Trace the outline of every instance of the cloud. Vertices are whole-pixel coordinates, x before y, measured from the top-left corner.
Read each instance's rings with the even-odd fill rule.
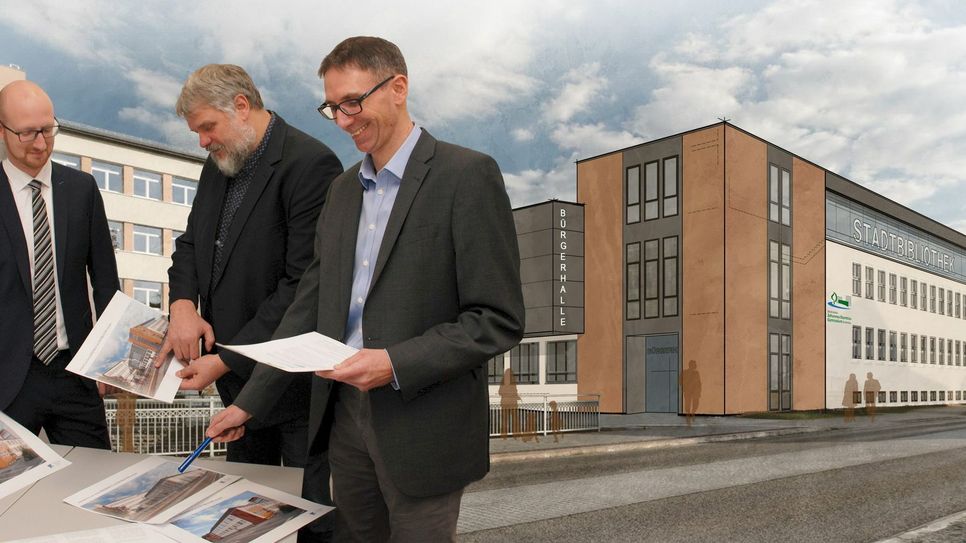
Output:
[[[124,74],[127,79],[134,83],[136,92],[141,99],[149,105],[164,108],[173,111],[183,83],[167,74],[142,68],[138,68]]]
[[[572,155],[567,158],[560,158],[553,168],[546,170],[528,169],[515,173],[504,173],[504,180],[513,206],[518,207],[541,202],[553,198],[568,200],[573,200],[576,196],[575,178],[576,174],[574,163],[577,155]]]
[[[594,124],[563,124],[556,126],[551,135],[551,139],[563,149],[571,150],[581,157],[587,157],[627,147],[642,142],[640,137],[626,131],[612,131],[602,123]]]
[[[567,122],[575,115],[595,106],[595,100],[599,99],[603,91],[607,86],[607,78],[600,74],[600,63],[596,62],[580,66],[567,72],[562,79],[564,84],[557,96],[549,101],[545,106],[544,117],[548,122]]]
[[[516,141],[521,142],[525,142],[534,140],[535,135],[533,131],[529,129],[523,128],[519,128],[512,130],[511,134]]]
[[[155,128],[162,136],[164,141],[172,145],[189,149],[199,149],[197,137],[187,128],[185,121],[171,112],[161,112],[143,107],[127,107],[122,109],[117,113],[120,120],[131,121]]]

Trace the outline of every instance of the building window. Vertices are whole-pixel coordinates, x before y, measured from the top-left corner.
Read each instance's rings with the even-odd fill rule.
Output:
[[[901,398],[901,402],[906,403],[908,402],[908,391],[902,391],[900,395]]]
[[[897,305],[897,274],[889,274],[889,303],[893,305]]]
[[[953,294],[951,290],[947,290],[947,306],[946,315],[953,317]]]
[[[769,241],[769,316],[775,318],[790,319],[791,292],[790,283],[790,247],[785,244],[780,244],[775,241]]]
[[[939,286],[938,291],[938,312],[941,316],[945,314],[945,289]]]
[[[539,384],[539,343],[522,343],[510,349],[510,366],[517,383],[524,384]]]
[[[124,232],[123,223],[114,221],[108,221],[108,224],[113,245],[115,250],[124,250]]]
[[[158,255],[162,255],[161,229],[139,225],[134,225],[133,242],[134,252]]]
[[[907,277],[900,277],[900,293],[899,300],[901,306],[905,307],[907,306],[908,294],[907,290],[908,282]]]
[[[172,177],[172,202],[189,206],[193,203],[197,189],[198,182],[191,180],[178,177]]]
[[[918,336],[915,334],[910,334],[910,343],[911,349],[910,358],[910,362],[914,363],[918,362],[917,358],[918,346]]]
[[[878,349],[878,360],[882,361],[886,361],[886,331],[883,329],[877,329]]]
[[[504,355],[500,354],[490,359],[487,364],[487,371],[488,383],[498,385],[502,383],[504,371]]]
[[[790,393],[791,389],[791,336],[786,334],[769,333],[769,410],[790,409],[791,401]]]
[[[946,345],[947,349],[946,350],[947,355],[946,356],[946,364],[951,366],[953,363],[953,340],[947,338]]]
[[[640,222],[640,166],[635,165],[626,169],[626,194],[627,192],[626,220],[628,224]]]
[[[904,363],[908,361],[907,355],[908,347],[908,338],[907,333],[900,333],[900,362]]]
[[[663,248],[664,252],[663,265],[664,273],[663,282],[663,317],[678,316],[678,236],[663,238]]]
[[[162,196],[161,175],[153,172],[135,169],[133,173],[133,195],[140,197],[161,200]]]
[[[861,276],[862,268],[861,264],[853,263],[852,266],[852,283],[853,287],[852,294],[855,296],[862,297],[862,281]]]
[[[930,355],[930,364],[936,364],[936,337],[929,337]]]
[[[961,314],[961,296],[959,292],[955,292],[955,316],[956,318],[960,318]]]
[[[918,295],[917,288],[918,284],[917,280],[912,279],[910,286],[910,307],[913,309],[917,309],[918,303]]]
[[[640,283],[641,274],[640,263],[640,242],[626,244],[626,251],[627,264],[626,269],[627,273],[626,302],[626,318],[629,320],[635,320],[640,318],[640,306],[641,302]]]
[[[927,336],[923,335],[920,338],[921,363],[927,363],[928,345],[927,340]]]
[[[658,288],[659,278],[659,240],[655,239],[645,241],[644,246],[644,292],[645,318],[655,318],[659,316],[659,292]]]
[[[870,300],[874,298],[874,271],[872,267],[865,267],[866,275],[866,284],[865,297]]]
[[[866,327],[865,330],[865,339],[866,349],[865,358],[868,360],[875,360],[874,347],[874,336],[875,332],[873,328]]]
[[[107,191],[121,193],[123,192],[122,166],[118,165],[94,160],[96,161],[92,161],[91,173],[97,182],[98,187],[102,190]]]
[[[897,333],[893,331],[889,331],[889,361],[896,362],[897,360]]]
[[[878,301],[882,302],[886,302],[886,272],[883,270],[878,270]]]
[[[59,164],[79,170],[81,169],[80,160],[79,156],[56,152],[51,154],[51,160]]]
[[[945,391],[939,391],[939,401],[945,401],[946,398],[944,397],[946,396]]]
[[[664,169],[664,199],[663,197],[664,206],[663,213],[664,217],[676,216],[678,213],[678,177],[677,173],[678,157],[675,156],[664,159],[663,163]]]
[[[955,360],[956,366],[960,366],[961,364],[961,341],[956,339],[955,344]]]
[[[911,401],[913,402],[917,402],[918,400],[918,391],[911,391],[910,395],[911,397]]]
[[[576,341],[570,341],[565,341],[551,342],[547,343],[547,370],[546,383],[577,383],[577,346]]]
[[[862,334],[861,327],[857,326],[852,326],[852,359],[862,359]]]
[[[791,226],[791,175],[789,171],[770,163],[769,168],[769,220],[783,224],[787,226]]]
[[[937,401],[937,392],[935,391],[929,391],[930,401],[934,401],[933,402]]]
[[[931,313],[936,313],[936,285],[930,285],[929,292],[929,301],[930,305],[929,305]]]
[[[920,304],[920,309],[923,311],[927,311],[928,304],[927,299],[927,285],[923,282],[920,289],[921,293]]]
[[[657,219],[659,215],[658,200],[658,162],[654,161],[644,165],[645,207],[644,220],[650,220]]]
[[[136,280],[134,282],[133,295],[134,299],[152,308],[161,309],[161,297],[162,287],[161,283]]]

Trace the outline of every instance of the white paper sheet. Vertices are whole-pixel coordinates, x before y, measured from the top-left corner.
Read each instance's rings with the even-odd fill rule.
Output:
[[[311,502],[290,494],[248,481],[243,479],[164,524],[152,528],[177,541],[188,543],[203,543],[214,540],[224,543],[266,543],[278,541],[333,509],[329,507]],[[209,540],[203,537],[209,534]]]
[[[240,478],[191,465],[182,475],[177,470],[180,460],[153,456],[146,459],[98,483],[65,498],[64,502],[89,511],[125,520],[152,523],[163,523],[179,513],[211,496]]]
[[[172,540],[157,531],[140,524],[125,524],[106,528],[78,531],[14,540],[9,543],[171,543]]]
[[[10,495],[67,466],[71,463],[58,455],[50,447],[31,432],[0,411],[0,498]]]
[[[150,308],[118,291],[98,320],[93,329],[66,369],[80,375],[139,395],[168,403],[172,403],[181,381],[176,375],[181,366],[172,362],[173,355],[158,368],[154,367],[155,358],[167,329],[167,321],[158,310]]]
[[[300,335],[257,344],[243,345],[218,345],[221,347],[238,353],[264,364],[289,372],[311,372],[331,369],[337,364],[355,354],[358,350],[319,333],[312,332]]]

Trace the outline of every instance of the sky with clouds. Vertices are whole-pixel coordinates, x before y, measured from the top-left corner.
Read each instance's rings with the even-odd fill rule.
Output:
[[[482,5],[413,0],[399,4],[361,0],[343,5],[306,0],[292,0],[270,7],[264,2],[37,0],[28,3],[0,0],[0,63],[16,63],[50,92],[60,117],[145,138],[192,147],[197,141],[172,110],[182,81],[195,67],[212,62],[240,63],[252,74],[270,108],[331,146],[347,165],[361,158],[348,138],[314,111],[323,95],[316,73],[321,58],[344,37],[361,34],[382,36],[401,46],[410,71],[410,112],[435,136],[492,154],[501,165],[514,207],[556,198],[575,199],[575,160],[710,124],[724,115],[740,127],[959,230],[966,231],[966,215],[962,203],[966,155],[966,6],[956,0],[914,1],[707,0],[659,1],[607,0],[490,1]]]

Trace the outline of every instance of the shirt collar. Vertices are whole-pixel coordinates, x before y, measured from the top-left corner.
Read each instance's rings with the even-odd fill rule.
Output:
[[[19,191],[25,189],[31,181],[35,179],[41,182],[42,185],[49,188],[51,185],[51,175],[52,169],[51,160],[48,160],[36,177],[32,177],[18,168],[8,159],[2,160],[2,166],[9,180],[11,186],[14,191]]]
[[[414,124],[407,138],[383,168],[391,173],[398,179],[402,179],[410,157],[422,131],[420,127]],[[367,188],[367,181],[375,182],[377,175],[370,154],[366,154],[361,164],[359,172],[359,178],[364,188]]]

